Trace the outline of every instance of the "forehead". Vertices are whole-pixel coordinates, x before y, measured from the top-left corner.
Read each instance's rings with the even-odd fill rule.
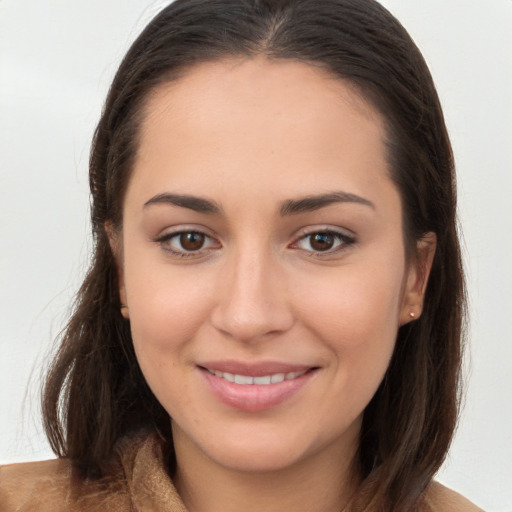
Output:
[[[172,187],[198,186],[206,189],[220,182],[252,187],[261,186],[261,192],[287,187],[287,196],[302,195],[306,187],[330,188],[333,175],[344,177],[352,193],[363,193],[366,184],[375,183],[376,173],[383,177],[388,177],[382,118],[351,84],[309,64],[290,60],[274,60],[258,57],[249,59],[232,59],[200,64],[189,69],[181,78],[159,86],[147,100],[140,132],[139,148],[134,169],[134,178],[140,186],[145,186],[154,179],[173,181]]]
[[[253,99],[264,94],[279,94],[285,87],[287,96],[293,95],[306,97],[310,100],[314,99],[313,93],[321,91],[325,95],[329,90],[333,99],[347,101],[362,114],[373,117],[374,111],[352,82],[334,74],[317,64],[292,59],[274,58],[259,55],[252,57],[235,57],[203,62],[185,68],[176,74],[177,78],[166,82],[155,88],[151,97],[157,98],[172,88],[184,99],[188,95],[192,99],[199,92],[207,100],[229,90],[232,93],[237,91],[237,95],[233,99]],[[340,87],[344,89],[344,93],[340,95]],[[220,80],[222,86],[218,88]]]
[[[383,124],[381,116],[363,96],[355,85],[317,66],[289,59],[269,59],[263,56],[250,58],[234,58],[197,64],[187,69],[177,79],[164,83],[153,90],[145,103],[142,126],[143,131],[156,115],[163,113],[165,108],[174,114],[185,113],[190,120],[199,121],[198,112],[234,115],[238,114],[243,115],[253,109],[253,115],[249,118],[244,118],[245,122],[257,122],[265,117],[255,115],[257,110],[263,105],[267,107],[273,105],[275,114],[281,117],[286,116],[291,122],[314,115],[322,115],[328,122],[331,112],[334,116],[338,113],[331,108],[343,103],[381,130]]]

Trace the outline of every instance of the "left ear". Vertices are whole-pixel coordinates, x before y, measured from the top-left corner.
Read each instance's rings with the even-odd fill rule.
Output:
[[[400,317],[400,325],[416,319],[420,317],[423,307],[424,297],[435,253],[437,241],[436,235],[432,232],[427,232],[417,243],[416,250],[410,261],[403,295],[402,306]]]
[[[119,298],[121,306],[120,312],[125,319],[129,319],[129,311],[127,305],[126,293],[122,257],[122,243],[121,236],[113,226],[111,222],[107,221],[104,225],[105,232],[107,236],[117,269],[119,292]]]

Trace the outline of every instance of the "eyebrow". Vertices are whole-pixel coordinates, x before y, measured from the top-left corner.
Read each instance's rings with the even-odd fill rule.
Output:
[[[281,216],[294,215],[304,213],[320,209],[335,203],[355,203],[364,205],[375,209],[375,205],[369,200],[357,195],[350,193],[341,191],[337,191],[324,194],[308,196],[298,199],[285,201],[281,207],[280,212]]]
[[[222,212],[222,208],[215,202],[207,199],[189,195],[185,195],[168,193],[163,193],[155,196],[150,199],[144,204],[144,208],[157,204],[167,204],[190,209],[200,213],[215,214],[219,214]]]
[[[317,195],[313,195],[284,201],[281,206],[280,211],[281,216],[295,215],[317,210],[335,203],[353,203],[365,205],[375,209],[375,205],[369,200],[357,195],[351,193],[340,191]],[[213,214],[219,215],[223,213],[222,207],[214,201],[204,198],[195,196],[169,193],[163,193],[155,196],[150,199],[144,204],[144,208],[152,205],[161,204],[167,204],[189,209],[200,213]]]

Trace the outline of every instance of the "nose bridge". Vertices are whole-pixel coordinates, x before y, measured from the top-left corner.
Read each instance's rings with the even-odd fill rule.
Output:
[[[290,308],[287,302],[284,283],[284,277],[276,257],[272,253],[271,249],[263,244],[245,243],[240,243],[226,260],[222,281],[218,284],[222,288],[219,301],[213,315],[213,322],[216,327],[233,337],[244,341],[253,340],[270,333],[274,333],[286,330],[293,322]]]

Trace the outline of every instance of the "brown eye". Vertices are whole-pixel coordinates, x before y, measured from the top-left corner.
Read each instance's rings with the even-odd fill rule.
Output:
[[[316,233],[310,236],[310,245],[313,250],[318,251],[326,251],[331,249],[334,245],[336,240],[336,235],[329,233]]]
[[[195,251],[199,250],[204,247],[205,240],[205,236],[203,233],[195,232],[186,232],[179,235],[179,242],[182,248],[187,251]]]
[[[191,257],[205,257],[210,251],[219,249],[223,246],[219,241],[205,233],[200,231],[186,230],[165,234],[155,240],[164,251],[180,258]]]
[[[303,250],[309,253],[319,255],[325,252],[325,256],[341,252],[356,242],[354,237],[338,231],[330,230],[320,231],[311,232],[303,236],[291,246]]]

